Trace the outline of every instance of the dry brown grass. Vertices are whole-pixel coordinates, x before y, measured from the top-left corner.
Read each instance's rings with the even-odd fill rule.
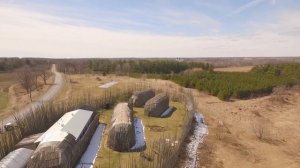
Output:
[[[287,167],[296,168],[300,167],[300,146],[298,141],[300,138],[300,125],[298,124],[300,120],[300,90],[298,86],[291,89],[281,88],[276,88],[274,93],[268,96],[247,100],[237,100],[230,102],[224,102],[215,97],[193,90],[192,93],[198,104],[198,110],[203,114],[209,129],[209,134],[206,138],[204,144],[199,148],[198,153],[199,167],[214,168],[225,167],[232,168],[237,167],[258,168],[273,167],[277,168]],[[147,82],[154,82],[159,87],[166,88],[176,88],[178,86],[169,81],[155,80],[148,79]],[[254,130],[254,124],[258,130]],[[260,129],[261,133],[258,133]],[[263,138],[258,138],[260,136]]]
[[[257,168],[270,167],[300,167],[300,158],[298,154],[300,148],[297,139],[300,139],[298,132],[300,132],[300,125],[297,124],[300,118],[300,92],[296,89],[284,89],[279,92],[276,92],[272,95],[260,98],[248,100],[236,100],[233,102],[223,102],[214,97],[201,93],[196,95],[199,103],[199,108],[204,116],[209,129],[209,133],[202,148],[199,149],[199,162],[200,166],[211,167],[241,167]]]
[[[229,72],[248,72],[254,67],[252,66],[242,66],[240,67],[231,67],[219,68],[215,68],[214,71]]]
[[[269,96],[248,100],[236,100],[232,102],[224,102],[215,97],[193,90],[192,93],[198,104],[198,110],[203,114],[209,129],[209,135],[206,137],[205,142],[199,149],[198,153],[199,165],[207,168],[212,167],[226,167],[230,168],[239,167],[253,168],[276,167],[280,168],[285,167],[297,168],[300,167],[300,156],[299,158],[300,148],[299,142],[300,136],[300,125],[298,124],[300,120],[300,92],[296,89],[285,90],[284,88],[281,92],[277,91]],[[87,76],[81,75],[72,75],[74,81],[78,81],[72,85],[72,94],[77,94],[81,88],[92,87],[91,84],[98,86],[101,82],[105,83],[114,80],[122,81],[113,87],[124,86],[122,82],[139,82],[140,80],[127,77],[104,77],[96,75],[91,75]],[[169,81],[150,79],[144,79],[143,81],[160,89],[168,90],[171,89],[179,89],[179,86]],[[267,122],[267,125],[260,127],[264,130],[262,134],[262,139],[258,138],[252,127],[259,121]],[[99,94],[98,91],[93,94]]]

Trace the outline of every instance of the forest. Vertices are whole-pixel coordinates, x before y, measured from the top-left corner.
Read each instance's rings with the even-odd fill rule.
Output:
[[[119,60],[97,59],[93,59],[86,62],[85,66],[79,66],[83,61],[79,62],[71,66],[64,65],[63,67],[75,67],[73,69],[85,69],[85,72],[90,71],[94,73],[101,73],[104,75],[108,74],[127,75],[134,77],[159,78],[173,81],[178,84],[185,87],[198,89],[198,90],[207,92],[212,95],[216,96],[222,100],[228,100],[231,98],[246,99],[266,95],[272,93],[273,88],[277,86],[286,86],[288,87],[299,83],[300,77],[300,64],[294,63],[268,64],[255,66],[250,72],[217,72],[213,70],[215,68],[211,64],[199,62],[187,62],[185,61],[181,62],[173,60]],[[201,69],[196,71],[190,69]],[[86,67],[84,68],[77,68],[79,67]]]
[[[164,75],[162,78],[171,80],[179,84],[184,87],[195,88],[201,91],[205,91],[212,95],[216,96],[222,100],[228,100],[233,97],[234,98],[244,99],[270,94],[275,86],[285,86],[289,87],[299,83],[300,79],[300,64],[275,64],[273,65],[262,65],[256,66],[249,72],[225,72],[203,71],[185,74]]]
[[[104,74],[111,73],[137,73],[158,74],[164,74],[179,73],[192,68],[198,68],[207,69],[211,67],[211,65],[210,64],[206,64],[199,62],[181,62],[173,60],[110,60],[102,59],[104,60],[98,59],[99,60],[95,59],[96,60],[90,60],[89,63],[88,67],[93,71],[103,72]]]
[[[23,67],[27,66],[32,68],[39,69],[46,67],[48,68],[50,64],[49,65],[49,60],[45,59],[37,58],[0,58],[0,73],[3,72],[11,72],[17,69],[23,68]]]

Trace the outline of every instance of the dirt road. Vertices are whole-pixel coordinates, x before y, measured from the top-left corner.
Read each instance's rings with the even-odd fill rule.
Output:
[[[16,115],[21,116],[27,115],[32,110],[34,110],[41,106],[42,104],[47,102],[51,100],[56,96],[57,96],[63,87],[64,83],[64,78],[62,73],[57,72],[55,64],[53,64],[51,70],[53,74],[54,72],[55,78],[54,83],[44,95],[40,97],[37,101],[33,102],[25,107],[21,110],[16,113]],[[1,121],[1,125],[0,128],[1,128],[7,123],[14,123],[14,116],[11,115],[11,116]]]

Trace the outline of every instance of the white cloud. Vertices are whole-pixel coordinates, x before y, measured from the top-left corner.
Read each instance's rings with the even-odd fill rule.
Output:
[[[245,4],[244,4],[238,8],[233,11],[232,14],[232,15],[241,13],[249,9],[250,8],[252,8],[262,3],[267,1],[271,2],[272,5],[275,5],[277,1],[278,0],[250,0],[250,2],[249,2]]]
[[[232,14],[238,14],[244,11],[257,5],[263,2],[264,1],[266,0],[251,0],[251,1],[241,6],[235,10],[234,10]]]
[[[146,34],[135,32],[127,32],[108,30],[92,27],[76,25],[66,24],[68,21],[48,15],[11,7],[0,7],[0,57],[12,56],[23,57],[196,57],[251,56],[300,56],[300,37],[278,32],[282,29],[293,30],[300,26],[299,22],[300,12],[287,12],[281,15],[276,23],[258,27],[251,34],[237,35],[200,36],[196,37],[169,36],[150,34]]]

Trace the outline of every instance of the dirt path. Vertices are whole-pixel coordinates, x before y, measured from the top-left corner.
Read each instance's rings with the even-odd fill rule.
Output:
[[[49,88],[47,92],[36,101],[31,103],[25,107],[21,110],[20,110],[15,114],[20,116],[27,115],[32,110],[34,110],[41,106],[42,104],[51,100],[57,96],[60,92],[63,87],[64,83],[64,78],[62,73],[57,72],[56,67],[55,65],[52,65],[52,69],[51,70],[53,74],[54,72],[55,77],[54,84]],[[10,123],[14,123],[14,116],[10,116],[1,121],[1,125],[0,127],[3,127],[3,125],[10,122]]]

